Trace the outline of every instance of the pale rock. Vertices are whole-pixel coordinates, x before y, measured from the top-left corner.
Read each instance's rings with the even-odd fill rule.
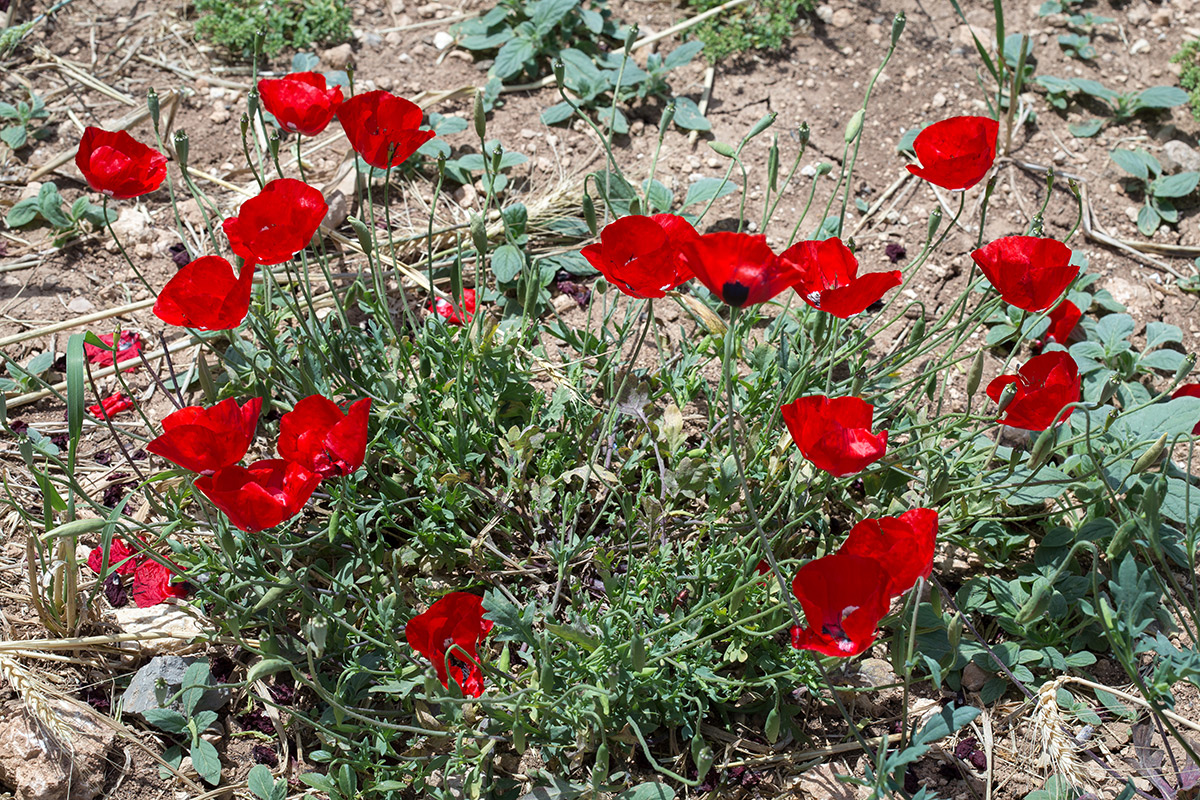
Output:
[[[453,35],[445,31],[439,31],[433,35],[433,44],[436,49],[440,51],[444,50],[453,44],[455,40]]]
[[[805,770],[799,777],[798,782],[791,787],[796,792],[795,796],[805,798],[820,798],[824,800],[859,800],[866,797],[871,793],[867,789],[848,782],[846,779],[852,777],[854,773],[830,761],[826,761],[810,769]]]
[[[1173,140],[1165,143],[1160,157],[1160,161],[1165,171],[1172,174],[1184,171],[1200,171],[1200,153],[1181,140]]]
[[[832,24],[834,16],[834,11],[831,6],[827,4],[822,4],[816,10],[816,14],[817,18],[826,24]]]
[[[817,169],[815,164],[808,164],[800,169],[800,174],[804,177],[811,178],[817,176]]]
[[[939,109],[945,107],[948,101],[946,95],[941,91],[935,93],[931,101],[932,106]]]
[[[1141,3],[1129,9],[1126,15],[1128,21],[1131,26],[1138,26],[1149,22],[1152,13],[1145,3]]]
[[[989,679],[988,673],[972,661],[963,668],[961,684],[966,691],[975,692],[980,691]]]
[[[849,9],[843,8],[834,12],[832,19],[832,25],[836,28],[846,28],[854,24],[854,15]]]
[[[177,207],[182,218],[196,227],[203,225],[203,216],[198,202],[193,198],[188,198],[177,203]]]
[[[407,8],[404,0],[392,0],[391,9],[393,14],[403,14]]]
[[[17,199],[17,202],[28,199],[37,198],[44,183],[35,181],[27,184],[25,186],[21,191]]]
[[[1150,46],[1149,42],[1143,38],[1138,38],[1130,47],[1129,52],[1132,56],[1149,50]]]
[[[968,48],[970,52],[975,53],[975,36],[986,46],[995,40],[995,35],[991,28],[978,25],[959,25],[952,34],[952,39],[955,44]]]
[[[354,56],[352,47],[348,42],[328,49],[321,53],[321,59],[325,64],[334,69],[345,69],[351,62]]]
[[[203,632],[197,620],[179,607],[166,604],[159,604],[148,608],[126,607],[113,611],[113,621],[124,633],[135,634],[141,651],[148,655],[178,653],[190,648],[192,639],[201,636]],[[156,633],[162,636],[151,636]]]
[[[1168,8],[1162,7],[1152,13],[1150,20],[1151,24],[1163,27],[1170,27],[1172,20],[1172,11]]]
[[[1149,310],[1154,302],[1154,297],[1149,288],[1143,285],[1128,280],[1124,278],[1114,276],[1105,279],[1102,284],[1103,288],[1107,289],[1113,298],[1124,306],[1136,317],[1138,311]]]
[[[385,43],[390,46],[395,46],[400,44],[403,37],[398,31],[390,31],[384,38]]]
[[[67,309],[73,313],[78,314],[83,314],[91,312],[95,309],[95,305],[85,297],[81,296],[77,296],[70,301],[67,305]]]
[[[451,197],[461,206],[466,207],[470,207],[474,205],[478,196],[477,191],[473,185],[469,184],[464,184],[451,191]]]
[[[153,658],[135,673],[121,699],[121,713],[132,715],[144,720],[146,711],[167,708],[178,711],[182,710],[182,699],[176,696],[182,688],[186,670],[200,659],[168,655]],[[197,710],[220,710],[229,700],[231,695],[228,689],[214,689],[205,690],[196,706]]]
[[[526,128],[522,128],[519,132],[520,137],[524,139],[533,139],[538,136],[538,132],[534,130]]]
[[[438,3],[434,2],[432,3],[427,3],[416,8],[416,13],[423,18],[432,18],[442,6]]]
[[[34,721],[21,702],[11,703],[0,709],[0,783],[13,788],[15,800],[92,800],[103,793],[109,764],[120,763],[113,752],[117,739],[116,731],[97,722],[93,713],[71,702],[48,696],[46,700],[71,734],[71,739],[63,746],[46,733],[40,723]]]
[[[118,220],[112,223],[112,228],[120,244],[127,249],[135,249],[138,244],[151,241],[154,237],[154,232],[150,225],[151,220],[147,212],[134,206],[127,206],[121,210]],[[118,243],[110,238],[105,242],[105,248],[110,252],[119,252]]]
[[[211,121],[216,124],[222,124],[228,122],[231,117],[230,111],[222,107],[213,111],[213,113],[209,116]]]

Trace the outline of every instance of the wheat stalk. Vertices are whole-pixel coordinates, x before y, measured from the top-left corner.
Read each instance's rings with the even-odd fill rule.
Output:
[[[72,739],[72,732],[50,702],[40,682],[14,659],[0,654],[0,673],[21,698],[30,714],[36,719],[61,748],[69,750]]]
[[[1083,788],[1091,785],[1091,779],[1085,771],[1079,758],[1075,742],[1065,732],[1066,721],[1057,702],[1057,692],[1067,681],[1066,675],[1046,683],[1038,690],[1036,703],[1032,716],[1033,727],[1040,739],[1042,750],[1041,763],[1047,764],[1077,788]]]

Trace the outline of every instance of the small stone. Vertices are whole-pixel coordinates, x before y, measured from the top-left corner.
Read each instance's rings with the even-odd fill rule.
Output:
[[[401,43],[402,37],[400,33],[396,31],[390,31],[384,38],[385,43],[390,46],[395,46]]]
[[[1057,148],[1052,157],[1053,162],[1056,164],[1061,165],[1066,163],[1068,157],[1066,152]]]
[[[128,607],[117,609],[113,614],[113,621],[124,632],[134,635],[142,652],[148,655],[155,655],[180,651],[189,647],[192,639],[199,637],[203,633],[197,621],[180,608],[165,604],[161,604],[146,608]]]
[[[1130,47],[1129,52],[1132,56],[1150,50],[1150,43],[1144,38],[1140,38],[1133,43]]]
[[[405,13],[406,8],[405,0],[392,0],[391,7],[392,13],[397,15]]]
[[[526,128],[520,129],[519,135],[524,139],[532,139],[538,137],[538,132],[534,130]]]
[[[808,164],[800,169],[800,174],[804,177],[812,178],[816,176],[817,172],[816,165]]]
[[[941,108],[945,107],[948,101],[946,95],[941,91],[935,93],[931,100],[931,105],[935,108]]]
[[[453,35],[445,31],[439,31],[433,35],[433,44],[436,49],[440,51],[444,50],[452,45],[455,40]]]
[[[362,35],[359,39],[363,46],[372,49],[380,47],[383,43],[383,38],[378,34],[373,32],[369,32]]]
[[[971,692],[977,692],[981,690],[989,678],[987,673],[973,662],[970,662],[963,668],[961,684],[964,689]]]
[[[1150,24],[1162,27],[1170,27],[1172,19],[1172,11],[1166,7],[1162,7],[1151,14]]]
[[[831,5],[823,4],[816,9],[816,17],[826,24],[830,24],[833,22],[834,12]]]
[[[182,709],[181,698],[172,699],[182,688],[185,674],[188,668],[200,659],[170,655],[155,657],[135,674],[122,697],[122,712],[144,719],[144,712],[155,709],[169,708],[178,711]],[[218,710],[228,702],[230,695],[228,690],[210,689],[204,692],[197,706],[197,710]]]
[[[451,192],[451,197],[461,206],[466,207],[470,207],[474,205],[478,196],[477,191],[473,185],[469,184],[465,184],[460,186]]]
[[[93,713],[65,700],[47,696],[45,701],[70,733],[70,742],[59,743],[46,734],[41,724],[33,721],[22,702],[9,703],[0,710],[0,783],[14,788],[15,800],[91,800],[103,794],[110,764],[118,762],[113,751],[117,740],[117,729],[99,725]]]
[[[222,124],[228,122],[231,117],[230,113],[226,108],[221,108],[213,111],[213,113],[209,116],[211,121],[216,124]]]
[[[120,243],[127,248],[134,248],[137,244],[151,241],[154,237],[154,232],[150,226],[151,220],[147,212],[132,206],[128,206],[121,210],[119,217],[112,225],[112,229]],[[118,243],[110,238],[104,245],[109,252],[119,252]]]
[[[834,12],[831,22],[834,28],[846,28],[854,24],[854,17],[852,12],[848,9],[842,8]]]
[[[1124,213],[1127,218],[1132,222],[1136,223],[1138,216],[1138,209],[1134,207],[1129,206],[1124,208]]]
[[[441,5],[435,2],[422,5],[416,8],[416,13],[423,18],[433,18],[437,11],[441,9]]]
[[[22,200],[37,198],[44,183],[35,181],[27,184],[22,190],[17,198],[18,202]]]
[[[330,67],[334,69],[343,69],[349,65],[353,59],[353,49],[349,43],[345,43],[321,52],[321,60]]]
[[[1143,2],[1129,9],[1126,15],[1129,25],[1136,26],[1144,24],[1150,20],[1151,14],[1150,10]]]
[[[1200,171],[1200,153],[1181,140],[1167,141],[1163,148],[1160,160],[1165,171],[1172,174],[1184,171]]]

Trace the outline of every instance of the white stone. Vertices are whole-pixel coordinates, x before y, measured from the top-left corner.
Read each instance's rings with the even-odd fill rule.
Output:
[[[444,50],[453,44],[455,40],[453,35],[445,31],[439,31],[433,35],[433,45],[439,51]]]

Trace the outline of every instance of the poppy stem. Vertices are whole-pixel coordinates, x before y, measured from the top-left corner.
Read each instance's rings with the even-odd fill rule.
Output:
[[[113,228],[111,219],[108,213],[108,199],[107,195],[102,195],[102,206],[105,223],[109,233],[125,261],[141,282],[153,295],[158,294],[128,254],[125,248],[117,236]]]

